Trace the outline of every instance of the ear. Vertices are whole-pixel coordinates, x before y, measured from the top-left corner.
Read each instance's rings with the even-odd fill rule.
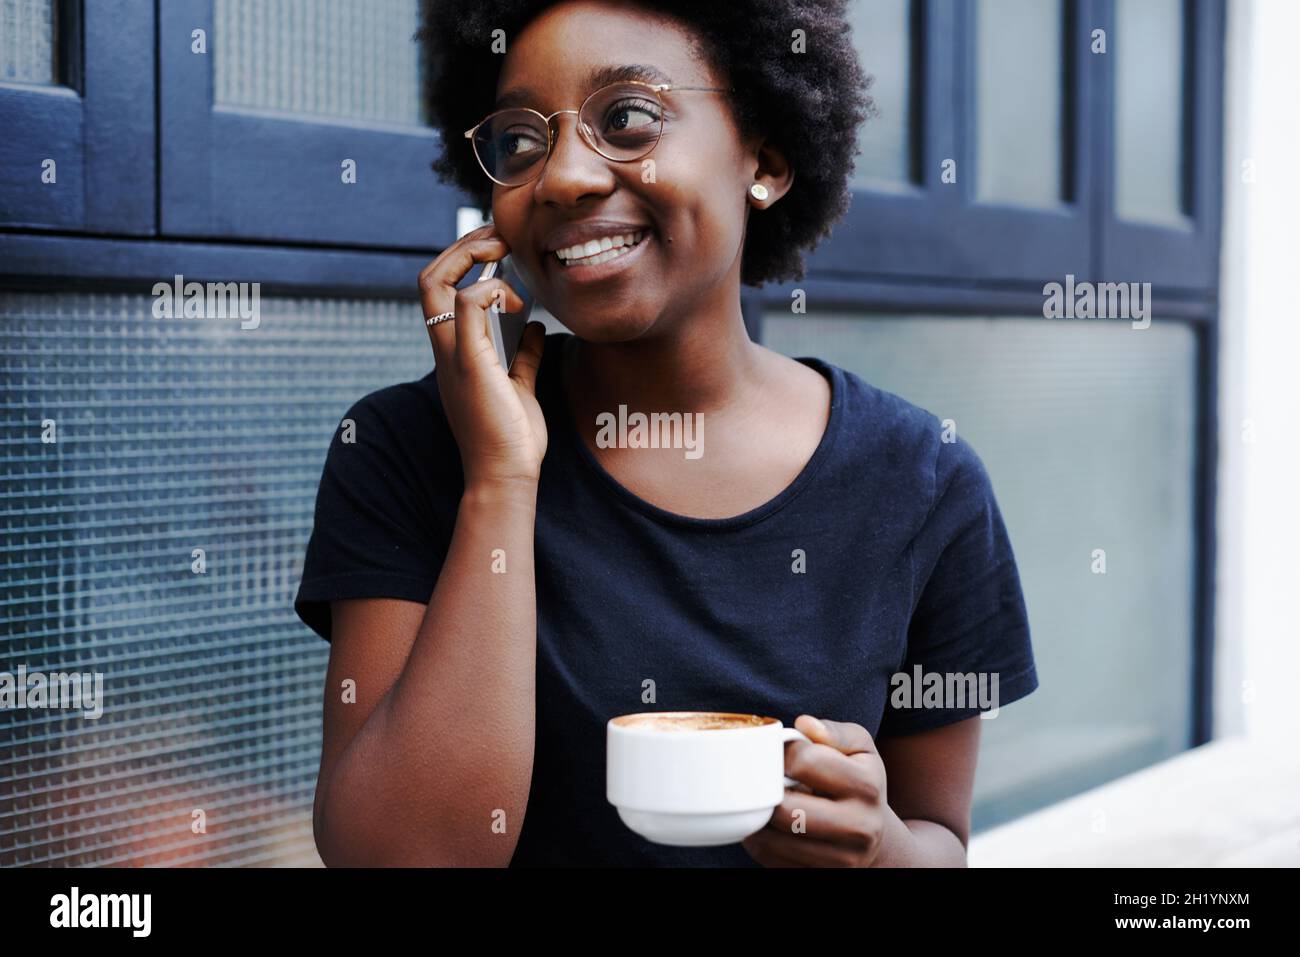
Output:
[[[793,184],[795,172],[781,150],[767,140],[761,140],[753,144],[753,174],[751,182],[760,183],[768,189],[768,196],[764,201],[758,201],[750,197],[750,202],[761,208],[768,208],[786,194]]]

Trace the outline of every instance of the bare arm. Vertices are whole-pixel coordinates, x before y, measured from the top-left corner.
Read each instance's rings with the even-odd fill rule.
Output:
[[[542,323],[529,323],[508,376],[498,360],[487,330],[488,306],[517,310],[524,306],[517,293],[499,278],[456,287],[474,263],[501,259],[510,250],[491,223],[461,238],[421,271],[420,288],[425,317],[454,311],[454,320],[428,326],[442,408],[460,452],[465,480],[453,533],[428,606],[388,598],[333,602],[332,650],[326,689],[322,758],[314,814],[316,842],[323,860],[329,865],[504,865],[511,861],[524,818],[531,781],[535,734],[536,603],[533,558],[537,486],[547,441],[545,421],[534,392],[545,340]],[[356,680],[356,703],[343,701],[343,681]]]
[[[881,852],[872,866],[883,867],[965,866],[971,821],[970,812],[980,732],[981,719],[977,716],[933,730],[877,740],[877,747],[888,774],[888,806]]]
[[[536,626],[533,540],[536,488],[523,484],[465,492],[445,562],[428,607],[391,598],[334,602],[333,644],[326,688],[324,745],[315,808],[315,831],[322,859],[331,866],[505,866],[512,857],[523,820],[531,779],[534,741]],[[342,702],[342,682],[349,677],[356,681],[356,704]],[[494,548],[504,551],[506,573],[492,572]]]

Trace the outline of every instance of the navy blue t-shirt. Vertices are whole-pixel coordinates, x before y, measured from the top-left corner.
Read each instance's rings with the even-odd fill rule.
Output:
[[[828,429],[802,473],[775,498],[741,515],[716,520],[673,515],[641,499],[606,473],[577,433],[562,390],[561,357],[566,333],[548,334],[537,387],[550,435],[538,490],[535,535],[537,618],[536,734],[534,768],[526,815],[512,865],[754,865],[742,847],[680,848],[652,844],[627,829],[605,797],[605,725],[612,716],[646,710],[712,710],[773,715],[789,726],[800,713],[860,724],[878,738],[935,728],[978,714],[978,702],[963,708],[891,707],[891,675],[995,673],[1002,706],[1038,687],[1025,607],[1012,549],[984,464],[966,440],[944,441],[938,417],[819,358],[798,359],[830,379],[832,398]],[[428,603],[447,550],[463,485],[461,461],[431,374],[373,392],[352,405],[356,441],[344,444],[336,430],[324,467],[296,611],[322,638],[330,639],[330,599],[390,597]]]

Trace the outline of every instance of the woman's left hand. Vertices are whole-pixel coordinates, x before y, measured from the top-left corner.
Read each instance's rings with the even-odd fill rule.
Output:
[[[749,855],[763,866],[869,867],[880,852],[888,812],[885,768],[869,732],[859,724],[824,720],[800,714],[794,725],[814,743],[796,740],[785,745],[785,774],[812,790],[787,788],[784,799],[764,828],[741,842]]]

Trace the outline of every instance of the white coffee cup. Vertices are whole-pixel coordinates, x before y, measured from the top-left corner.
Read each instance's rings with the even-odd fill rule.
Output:
[[[785,788],[800,784],[784,775],[784,744],[790,740],[810,740],[795,728],[785,728],[778,719],[754,715],[714,712],[644,712],[615,717],[607,723],[607,798],[629,828],[652,842],[680,846],[711,846],[736,843],[765,826],[784,797]],[[728,726],[702,728],[693,726],[700,721]]]

